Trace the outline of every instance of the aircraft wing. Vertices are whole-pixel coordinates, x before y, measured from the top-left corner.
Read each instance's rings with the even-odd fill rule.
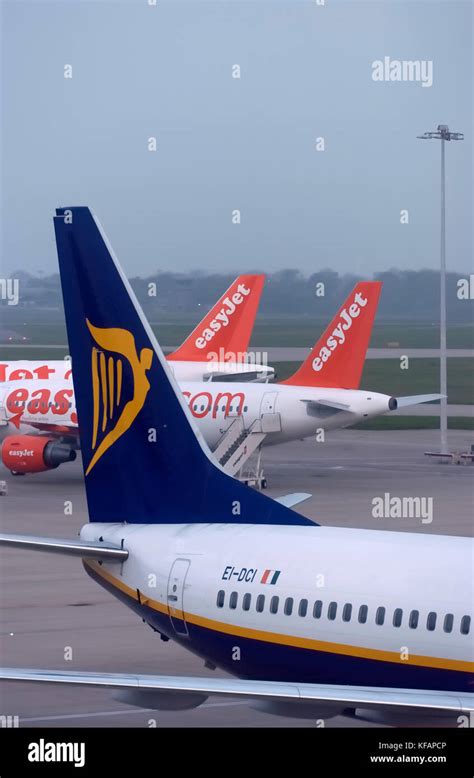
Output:
[[[30,420],[24,422],[25,426],[29,426],[35,428],[41,433],[52,435],[61,438],[79,438],[79,431],[77,425],[72,426],[71,423],[60,425],[62,424],[52,424],[39,421],[35,421],[30,419]],[[7,420],[11,423],[11,418]]]
[[[306,404],[308,415],[319,417],[326,417],[341,413],[356,413],[351,410],[350,405],[329,400],[324,399],[314,400],[309,400],[303,399],[302,402]]]
[[[374,687],[304,684],[245,680],[230,678],[217,678],[170,676],[76,672],[14,668],[0,668],[0,680],[6,681],[99,687],[136,693],[135,700],[141,700],[143,707],[150,707],[152,693],[164,693],[168,699],[170,695],[187,699],[191,707],[201,703],[209,696],[241,698],[250,701],[310,704],[320,703],[336,709],[334,714],[357,708],[399,712],[432,712],[459,714],[474,711],[474,693],[465,693]]]
[[[274,499],[278,502],[290,508],[310,498],[313,495],[309,493],[290,493]]]
[[[51,537],[51,538],[37,536],[8,534],[0,533],[0,546],[6,546],[53,553],[57,553],[101,560],[114,561],[122,562],[128,558],[128,551],[119,547],[108,544],[94,544],[82,541],[72,541],[68,539]]]

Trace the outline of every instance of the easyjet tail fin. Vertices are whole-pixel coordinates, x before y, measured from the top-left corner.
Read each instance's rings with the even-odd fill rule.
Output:
[[[167,358],[173,361],[226,361],[227,354],[232,362],[240,360],[238,354],[246,354],[257,312],[265,278],[263,274],[246,274],[240,276],[235,280],[216,304],[202,320],[179,348]]]
[[[355,389],[359,386],[383,282],[358,282],[336,315],[317,342],[311,353],[295,374],[281,383],[293,385]]]

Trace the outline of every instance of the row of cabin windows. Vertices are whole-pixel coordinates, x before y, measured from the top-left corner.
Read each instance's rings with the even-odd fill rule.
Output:
[[[39,407],[45,409],[51,407],[56,407],[57,409],[61,408],[64,409],[64,408],[68,409],[72,408],[72,403],[64,402],[60,403],[54,402],[45,403],[43,401],[39,403]],[[38,402],[33,398],[26,402],[24,401],[16,401],[12,404],[19,408],[25,408],[31,402]]]
[[[308,599],[300,599],[296,610],[294,598],[288,596],[283,602],[283,613],[289,617],[295,612],[301,617],[306,617],[308,613]],[[345,603],[342,607],[342,621],[347,622],[351,621],[354,609],[352,603]],[[419,624],[419,610],[411,610],[408,615],[408,627],[415,630]],[[454,616],[451,612],[444,616],[443,623],[443,632],[452,633],[454,624]],[[428,613],[426,621],[426,628],[430,631],[434,631],[438,621],[438,614],[433,611]],[[334,621],[338,612],[338,603],[332,600],[327,607],[326,615],[329,620]],[[380,605],[375,612],[375,624],[382,626],[386,619],[386,608]],[[360,605],[357,614],[357,621],[362,624],[366,624],[368,617],[368,605]],[[394,627],[401,627],[403,618],[403,609],[395,608],[391,622]],[[470,632],[471,617],[466,615],[461,618],[460,625],[460,633],[466,635]],[[312,615],[316,620],[323,616],[323,604],[322,600],[316,600],[312,608]],[[277,614],[280,607],[280,597],[276,595],[270,598],[269,609],[270,614]],[[255,610],[259,613],[264,611],[266,597],[263,593],[256,596]],[[228,607],[234,611],[237,607],[240,593],[233,591],[229,596]],[[247,611],[251,609],[252,594],[246,592],[242,598],[242,610]],[[223,608],[225,603],[225,590],[220,590],[217,595],[217,608]],[[356,615],[354,611],[354,620]]]
[[[62,403],[59,405],[56,403],[49,403],[41,402],[39,404],[41,408],[55,407],[60,408],[71,408],[73,404],[69,403]],[[209,412],[212,410],[212,406],[208,406],[207,410],[205,405],[201,405],[200,407],[196,404],[193,405],[193,410],[203,412],[205,409]],[[230,413],[238,411],[238,406],[235,407],[231,406],[228,410],[224,404],[221,409],[224,413],[226,410]],[[17,408],[26,407],[27,403],[23,401],[16,401],[13,403]],[[248,412],[248,407],[247,405],[243,407],[243,412]]]
[[[205,409],[209,413],[212,409],[212,405],[205,406],[205,405],[198,406],[197,403],[193,405],[192,409],[196,411],[201,411],[202,413]],[[227,410],[229,413],[234,412],[238,412],[239,406],[235,407],[231,406],[227,409],[226,405],[223,405],[221,409],[223,413]],[[248,411],[248,407],[249,406],[245,405],[242,409],[244,413]],[[218,411],[219,409],[218,407],[214,410]]]

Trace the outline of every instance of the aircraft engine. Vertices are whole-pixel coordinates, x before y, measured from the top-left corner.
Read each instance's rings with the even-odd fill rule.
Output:
[[[119,701],[127,704],[149,709],[168,711],[187,710],[196,708],[207,700],[207,695],[193,692],[186,693],[178,693],[171,691],[126,689],[114,692],[113,697]]]
[[[53,438],[37,435],[18,435],[7,437],[3,443],[1,453],[3,464],[14,474],[36,473],[56,468],[62,463],[75,461],[77,452],[67,444],[59,443]]]

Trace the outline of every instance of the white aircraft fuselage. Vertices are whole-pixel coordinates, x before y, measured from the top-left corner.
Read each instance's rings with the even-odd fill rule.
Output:
[[[81,528],[82,541],[112,543],[128,549],[129,557],[122,565],[84,560],[85,569],[96,581],[129,606],[160,633],[238,677],[295,682],[467,691],[472,691],[473,649],[471,619],[473,599],[472,561],[473,541],[468,538],[327,527],[266,527],[259,525],[133,525],[92,523]]]
[[[216,446],[224,433],[237,418],[241,416],[247,429],[257,420],[261,420],[264,431],[268,431],[264,441],[264,446],[310,437],[321,430],[345,427],[388,412],[391,408],[392,397],[371,391],[304,387],[280,384],[209,382],[180,382],[180,388],[200,431],[211,449]],[[77,430],[77,417],[72,380],[48,381],[29,379],[0,385],[0,402],[8,425],[2,427],[3,437],[33,428],[55,434],[56,429],[61,435],[69,431],[73,433]]]

